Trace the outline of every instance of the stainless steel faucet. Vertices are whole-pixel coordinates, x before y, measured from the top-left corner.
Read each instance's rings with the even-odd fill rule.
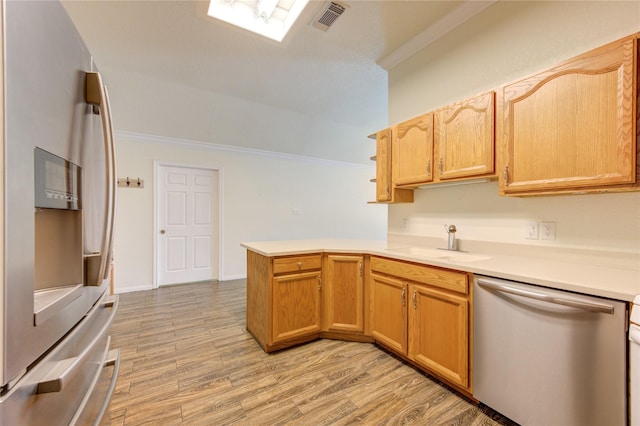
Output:
[[[449,250],[456,251],[457,249],[456,239],[455,234],[457,230],[455,225],[448,225],[444,225],[446,231],[448,234],[448,241],[447,250]]]

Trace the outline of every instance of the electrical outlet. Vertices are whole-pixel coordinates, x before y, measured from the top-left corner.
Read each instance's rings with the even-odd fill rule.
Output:
[[[539,237],[539,232],[538,223],[536,222],[527,222],[525,226],[525,239],[537,240]]]
[[[556,223],[554,222],[541,222],[540,225],[540,239],[543,240],[555,240],[556,238]]]

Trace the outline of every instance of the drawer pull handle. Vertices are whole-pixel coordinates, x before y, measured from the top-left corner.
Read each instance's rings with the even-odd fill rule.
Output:
[[[60,360],[55,363],[49,372],[37,385],[36,394],[41,394],[62,391],[65,386],[74,378],[107,333],[113,321],[118,307],[119,297],[115,296],[110,296],[106,301],[99,304],[94,309],[104,308],[105,309],[112,308],[111,314],[89,344],[77,356]]]

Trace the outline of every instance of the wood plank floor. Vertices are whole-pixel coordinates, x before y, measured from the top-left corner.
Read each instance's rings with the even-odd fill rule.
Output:
[[[121,367],[116,389],[105,422],[115,425],[228,425],[268,425],[285,424],[298,425],[397,424],[496,425],[505,423],[497,416],[491,416],[415,369],[372,344],[326,340],[321,340],[271,354],[265,354],[246,330],[246,287],[244,279],[219,283],[188,284],[120,295],[119,309],[111,331],[113,347],[121,348]]]

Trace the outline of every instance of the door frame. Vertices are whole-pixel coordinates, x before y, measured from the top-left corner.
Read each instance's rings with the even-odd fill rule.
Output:
[[[218,166],[205,166],[197,164],[154,160],[153,175],[153,207],[153,262],[152,289],[158,289],[158,245],[159,203],[159,193],[160,187],[158,178],[162,167],[172,167],[185,168],[195,170],[204,170],[213,171],[218,173],[218,195],[217,199],[218,205],[218,217],[217,230],[214,226],[213,231],[218,233],[218,238],[217,277],[212,278],[219,281],[223,275],[222,267],[224,258],[222,248],[224,239],[222,222],[224,221],[223,212],[223,168]]]

